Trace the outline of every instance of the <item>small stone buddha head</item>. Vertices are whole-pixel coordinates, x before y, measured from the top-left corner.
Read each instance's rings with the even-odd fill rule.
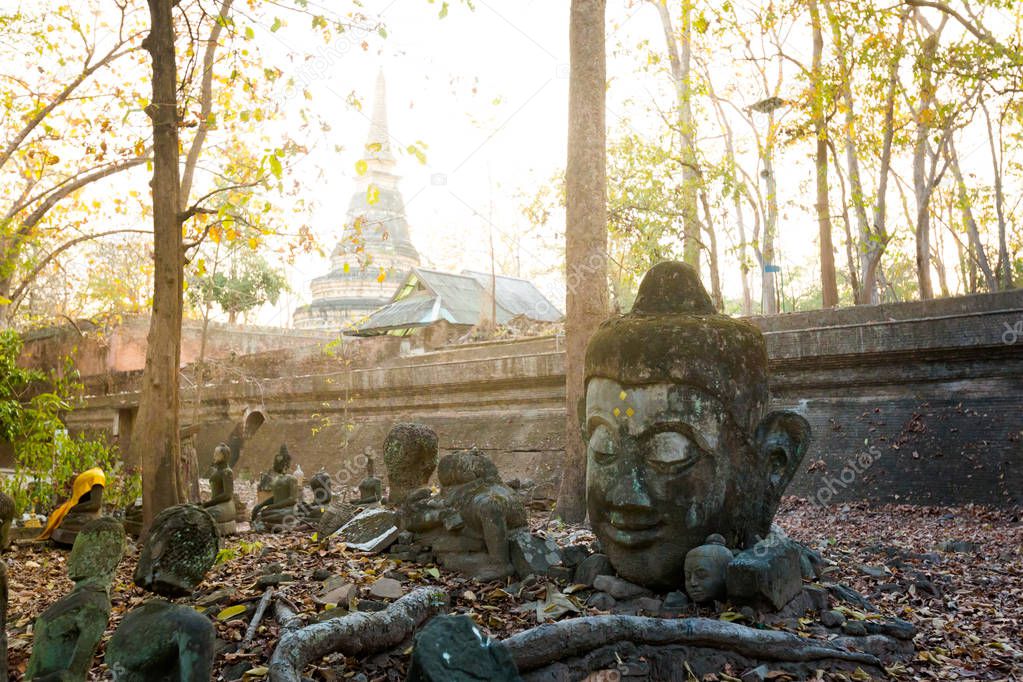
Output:
[[[278,452],[275,456],[273,463],[273,470],[279,474],[285,474],[290,465],[292,460],[286,444],[282,444]]]
[[[617,572],[626,579],[655,588],[678,587],[686,554],[713,533],[720,533],[729,546],[744,548],[767,534],[781,496],[800,463],[811,431],[804,418],[790,412],[766,413],[768,398],[767,354],[763,336],[753,325],[717,313],[694,268],[681,263],[664,261],[645,275],[631,313],[606,321],[589,340],[585,360],[586,389],[583,428],[587,444],[587,505],[592,526]]]
[[[153,521],[148,537],[141,550],[134,576],[136,585],[162,596],[171,598],[190,595],[204,578],[213,565],[219,550],[219,536],[214,518],[204,509],[194,505],[175,505],[160,512]]]
[[[123,525],[117,520],[111,517],[102,517],[88,523],[77,535],[67,563],[68,576],[77,585],[91,582],[106,587],[111,583],[117,567],[123,555],[125,543],[125,531]]]
[[[225,443],[220,443],[214,448],[212,460],[214,466],[218,468],[226,468],[229,464],[231,456],[231,451],[229,446]]]
[[[733,554],[725,545],[725,539],[720,534],[712,534],[706,540],[706,544],[696,547],[687,553],[684,564],[685,588],[689,596],[694,602],[703,603],[722,598],[725,594],[727,565],[733,560]]]

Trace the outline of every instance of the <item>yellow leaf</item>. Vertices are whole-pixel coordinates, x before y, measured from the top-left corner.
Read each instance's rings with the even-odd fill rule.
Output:
[[[346,273],[346,274],[350,272],[350,266],[346,261],[343,266],[343,272]]]
[[[359,176],[365,175],[368,169],[368,165],[366,161],[361,159],[356,162],[355,167],[356,171]]]
[[[378,283],[383,283],[386,278],[386,273],[382,268],[379,272],[377,279]]]
[[[258,677],[264,677],[268,675],[269,669],[264,666],[258,666],[250,669],[243,674],[243,680]]]
[[[378,203],[379,199],[379,188],[376,186],[371,184],[367,189],[367,194],[366,196],[367,204],[372,205]]]
[[[238,604],[226,608],[220,611],[217,616],[218,620],[226,621],[245,613],[247,608],[245,604]]]
[[[258,238],[253,236],[248,239],[248,246],[254,250],[258,248],[259,243]]]

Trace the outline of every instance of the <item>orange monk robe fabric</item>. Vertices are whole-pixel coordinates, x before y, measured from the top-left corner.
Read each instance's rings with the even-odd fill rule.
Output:
[[[78,475],[74,481],[72,488],[72,495],[68,500],[52,512],[47,521],[46,526],[36,540],[44,540],[49,538],[54,530],[58,528],[70,510],[77,505],[83,496],[91,491],[94,485],[99,485],[105,487],[106,481],[104,472],[99,468],[92,468]]]

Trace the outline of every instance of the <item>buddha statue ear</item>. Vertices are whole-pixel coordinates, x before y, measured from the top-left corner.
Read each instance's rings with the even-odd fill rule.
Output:
[[[797,471],[809,444],[811,435],[811,427],[805,418],[791,411],[774,411],[765,416],[756,429],[756,444],[759,454],[766,466],[768,494],[775,500],[779,499]]]

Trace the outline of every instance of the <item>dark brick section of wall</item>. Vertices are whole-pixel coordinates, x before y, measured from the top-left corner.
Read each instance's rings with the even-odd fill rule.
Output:
[[[752,319],[765,332],[771,364],[774,407],[797,410],[812,422],[815,438],[790,492],[824,502],[858,499],[926,504],[964,503],[1023,504],[1023,290],[931,302],[854,308]],[[527,476],[544,482],[557,479],[563,445],[564,371],[560,339],[543,338],[452,347],[414,355],[393,355],[392,347],[354,353],[350,366],[337,359],[317,360],[315,353],[263,357],[267,368],[204,389],[199,449],[203,462],[250,409],[262,408],[268,420],[247,444],[240,470],[251,475],[267,468],[276,449],[285,441],[307,475],[324,468],[352,486],[364,475],[362,454],[380,451],[385,433],[395,421],[423,421],[437,430],[442,451],[477,445],[492,454],[506,477]],[[102,388],[72,418],[72,428],[109,428],[119,410],[129,410],[138,401],[130,378]],[[181,404],[189,406],[192,393],[185,391]]]

